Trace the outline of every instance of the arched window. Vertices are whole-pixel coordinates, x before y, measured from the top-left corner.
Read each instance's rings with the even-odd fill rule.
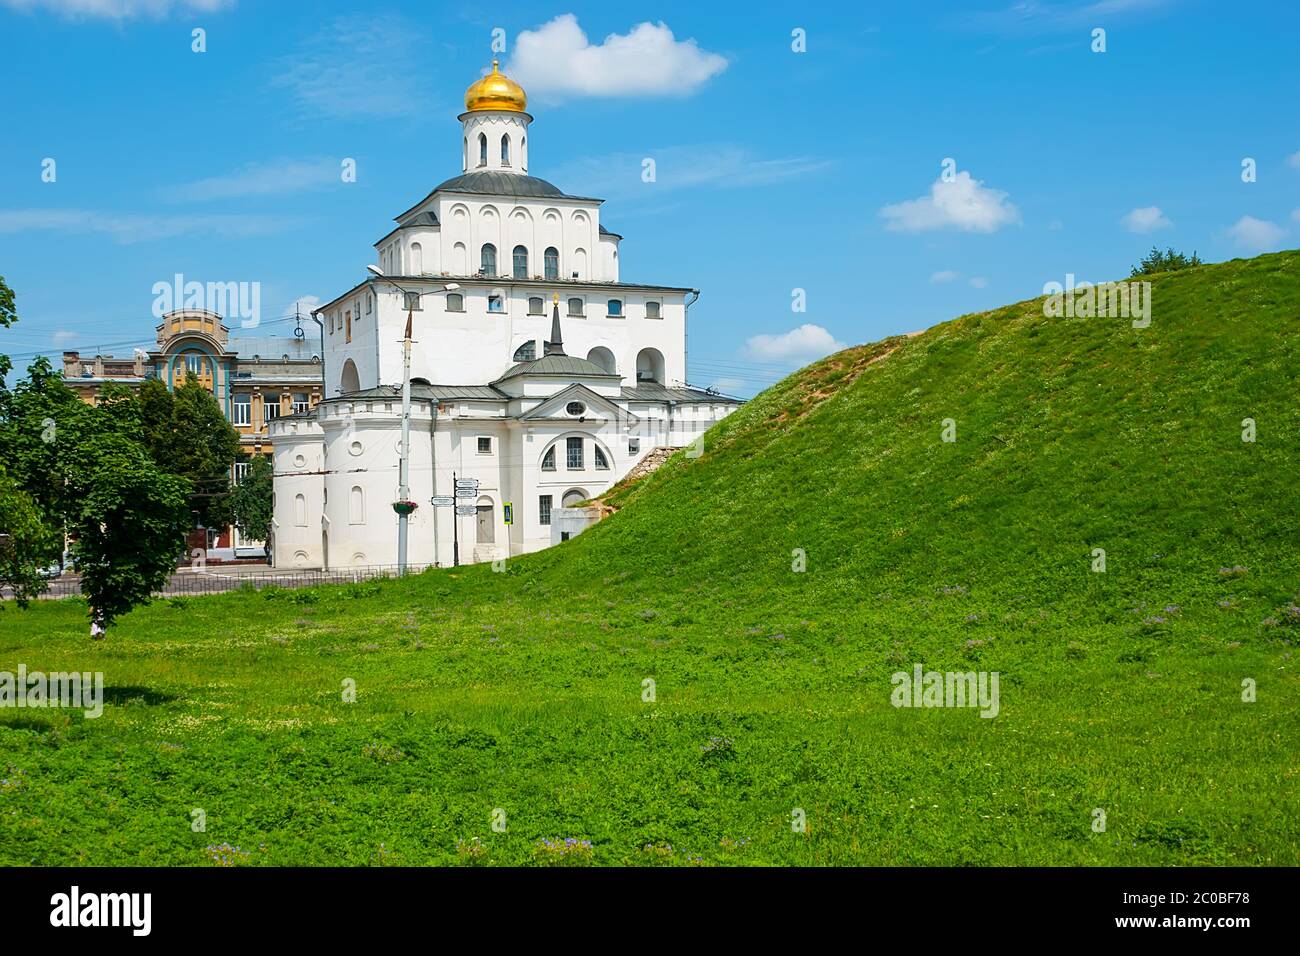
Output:
[[[295,517],[295,525],[299,527],[307,527],[307,519],[306,500],[304,494],[297,494],[294,500],[295,509],[294,513]]]
[[[593,448],[595,467],[598,470],[609,470],[609,462],[604,452],[599,445],[593,444]]]
[[[612,317],[622,317],[623,305],[621,300],[617,299],[610,299],[607,303],[607,314]]]
[[[544,253],[544,275],[546,279],[559,279],[559,255],[558,250],[554,247],[548,247]]]
[[[646,315],[646,319],[657,319],[661,318],[661,303],[657,301],[647,301],[645,305]]]
[[[554,444],[545,453],[542,460],[541,467],[541,471],[556,471],[555,459],[556,455]]]
[[[588,496],[586,492],[580,489],[572,489],[565,492],[562,499],[561,506],[565,508],[570,508],[575,507],[581,502],[587,499]]]
[[[539,296],[534,296],[528,298],[528,315],[544,315],[544,299]]]
[[[513,250],[513,277],[517,279],[528,279],[528,255],[527,248],[522,245],[517,245]]]
[[[585,317],[585,307],[584,300],[579,297],[572,297],[568,299],[568,315],[576,317]]]
[[[412,242],[410,249],[411,275],[419,275],[423,274],[422,244],[416,242]]]
[[[350,523],[355,525],[364,524],[364,494],[361,486],[353,486],[351,489],[349,503],[349,519]]]
[[[497,273],[497,253],[496,248],[493,244],[489,243],[482,246],[481,253],[481,259],[480,272],[487,275],[495,276]]]
[[[459,293],[450,293],[445,298],[447,312],[464,312],[464,302],[463,295]]]
[[[663,355],[656,348],[645,348],[638,353],[636,361],[636,382],[652,382],[663,384],[665,371]]]
[[[501,138],[501,165],[510,165],[510,142],[508,134],[503,134]]]
[[[468,170],[468,139],[466,136],[464,140],[463,165],[463,169]]]
[[[360,387],[358,370],[353,359],[347,359],[342,368],[340,387],[343,394],[359,391]]]
[[[513,358],[514,363],[532,361],[536,358],[536,345],[535,340],[530,340],[519,346],[514,353]]]
[[[616,362],[614,355],[610,349],[603,347],[595,347],[589,351],[587,359],[600,367],[606,372],[610,374],[617,374]]]
[[[478,138],[479,142],[479,166],[487,166],[487,139],[485,134],[480,133]]]

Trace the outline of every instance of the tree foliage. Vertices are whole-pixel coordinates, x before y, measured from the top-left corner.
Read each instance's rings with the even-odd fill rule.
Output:
[[[1170,248],[1162,253],[1157,247],[1153,246],[1149,254],[1142,259],[1139,263],[1131,268],[1131,278],[1160,272],[1171,271],[1202,265],[1202,261],[1194,250],[1191,258]]]
[[[25,607],[28,601],[46,588],[45,581],[38,570],[56,561],[61,551],[61,538],[45,520],[36,501],[17,486],[0,465],[0,587],[11,590],[20,607]]]
[[[190,523],[188,501],[190,486],[185,479],[159,470],[142,445],[107,429],[83,436],[63,456],[69,506],[65,515],[69,533],[75,537],[72,549],[92,617],[106,628],[136,605],[148,602],[153,592],[162,588],[174,570]]]
[[[272,518],[273,468],[270,458],[259,455],[251,459],[246,477],[233,489],[231,503],[235,522],[242,537],[267,542],[269,554],[272,531]]]
[[[216,398],[204,388],[194,376],[187,375],[185,381],[170,394],[161,382],[152,381],[144,383],[138,401],[142,422],[140,433],[156,464],[165,471],[186,478],[192,487],[190,509],[205,526],[223,526],[231,522],[229,474],[239,450],[238,434],[227,420]]]

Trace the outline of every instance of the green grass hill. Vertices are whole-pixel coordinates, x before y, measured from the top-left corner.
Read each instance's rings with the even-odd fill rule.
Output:
[[[1041,299],[962,317],[919,334],[846,350],[788,377],[706,434],[702,456],[676,455],[654,474],[607,496],[617,512],[573,541],[493,571],[489,566],[434,571],[403,581],[159,602],[126,617],[103,644],[90,644],[79,601],[0,611],[0,669],[104,670],[110,703],[99,720],[53,710],[0,712],[0,863],[381,864],[1300,864],[1300,690],[1295,653],[1300,630],[1300,252],[1153,275],[1149,328],[1118,318],[1045,318]],[[891,707],[892,674],[924,670],[999,673],[1000,710]],[[356,702],[340,699],[346,680],[356,681]],[[192,830],[192,810],[204,810],[206,831]]]

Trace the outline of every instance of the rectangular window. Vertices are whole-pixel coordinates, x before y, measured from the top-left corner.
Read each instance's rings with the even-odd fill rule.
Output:
[[[528,315],[544,315],[544,301],[542,297],[530,297],[528,300]]]
[[[502,295],[490,294],[488,298],[488,311],[491,313],[499,313],[504,312],[504,301]]]
[[[264,419],[268,422],[278,419],[280,416],[280,407],[278,399],[271,399],[264,400]]]
[[[622,317],[623,311],[622,301],[617,299],[609,299],[607,305],[607,315],[610,317]]]
[[[645,306],[647,319],[657,319],[661,318],[661,304],[657,301],[647,301]]]
[[[492,439],[488,436],[481,436],[477,438],[477,450],[479,454],[491,454],[492,450]]]
[[[305,393],[293,393],[292,398],[292,414],[298,414],[308,411],[310,408],[309,394]]]
[[[235,395],[233,405],[233,424],[237,426],[243,425],[244,426],[250,425],[252,420],[251,415],[251,395]]]
[[[635,455],[639,454],[640,446],[640,442],[638,438],[632,438],[634,439],[629,439],[628,446],[629,455]]]
[[[352,339],[352,314],[351,310],[345,311],[345,343],[350,343]]]
[[[541,495],[539,498],[539,523],[542,525],[550,525],[551,521],[552,499],[552,495]]]
[[[186,370],[197,375],[201,372],[202,362],[201,356],[195,354],[188,354],[185,359]]]
[[[373,296],[366,296],[366,314],[371,314],[373,309]]]
[[[237,485],[242,483],[247,476],[249,469],[249,462],[240,462],[238,461],[233,464],[233,483]]]
[[[409,311],[421,311],[420,297],[419,293],[407,292],[404,295],[404,301],[403,308]]]
[[[566,448],[567,452],[566,467],[570,470],[580,470],[584,467],[583,460],[584,456],[583,451],[583,439],[580,437],[569,437],[566,441]]]
[[[585,317],[585,304],[583,298],[573,297],[568,299],[568,315],[572,317]]]
[[[464,312],[464,299],[462,294],[458,293],[450,293],[445,298],[445,307],[447,312]]]

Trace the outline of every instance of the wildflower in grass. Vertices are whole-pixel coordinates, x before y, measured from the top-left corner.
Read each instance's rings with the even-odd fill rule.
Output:
[[[593,856],[593,848],[590,840],[574,838],[567,838],[563,840],[545,838],[535,843],[534,854],[541,862],[571,863],[576,862],[589,862]]]
[[[210,845],[204,849],[210,856],[214,864],[221,867],[233,867],[250,859],[251,854],[237,846],[233,846],[227,842],[217,845]]]
[[[643,848],[643,852],[655,856],[663,858],[671,857],[675,853],[671,844],[663,843],[647,843]]]
[[[487,855],[487,849],[482,843],[480,838],[476,836],[468,840],[458,839],[456,846],[456,853],[459,858],[471,862],[479,862]]]
[[[733,741],[729,738],[716,736],[712,736],[707,743],[701,747],[702,752],[706,754],[729,751],[733,749]]]

